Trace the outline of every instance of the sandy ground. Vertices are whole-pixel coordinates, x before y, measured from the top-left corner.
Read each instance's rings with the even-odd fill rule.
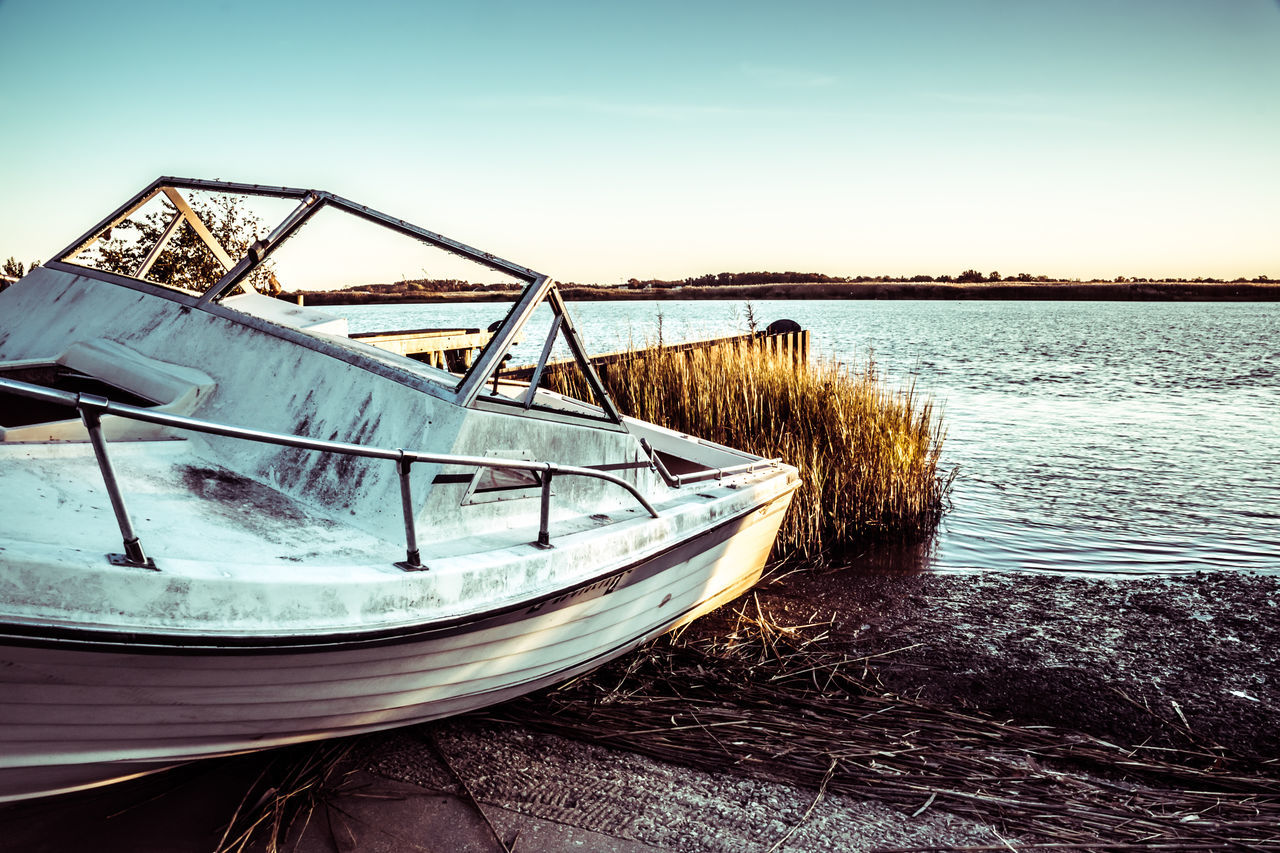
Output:
[[[1176,578],[1107,579],[997,574],[866,577],[847,572],[794,574],[699,622],[696,631],[721,631],[735,608],[761,607],[778,620],[804,623],[830,619],[833,637],[859,655],[877,655],[875,669],[886,690],[1030,724],[1073,729],[1126,744],[1181,748],[1205,743],[1280,774],[1280,577],[1218,574]],[[865,796],[837,794],[751,776],[676,765],[515,725],[464,718],[361,739],[330,779],[304,833],[296,826],[283,849],[332,850],[619,851],[867,851],[874,850],[1025,849],[1032,839],[1002,836],[988,822],[952,815],[939,806],[902,811]],[[10,850],[107,850],[211,850],[239,797],[261,770],[262,759],[242,758],[202,765],[96,792],[0,808],[0,848]]]

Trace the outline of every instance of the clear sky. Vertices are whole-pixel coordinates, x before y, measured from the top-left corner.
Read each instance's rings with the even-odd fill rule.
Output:
[[[157,175],[168,174],[329,189],[566,281],[603,282],[761,269],[854,274],[956,273],[967,268],[1076,277],[1280,275],[1280,5],[1274,0],[903,0],[676,2],[313,2],[0,0],[0,258],[45,259]]]

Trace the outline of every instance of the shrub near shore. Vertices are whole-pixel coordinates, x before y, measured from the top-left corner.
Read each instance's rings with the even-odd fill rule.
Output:
[[[835,362],[801,363],[748,344],[684,351],[659,346],[612,368],[601,378],[624,414],[770,458],[778,457],[800,469],[802,484],[779,534],[774,556],[809,558],[840,555],[870,538],[915,539],[932,534],[943,511],[955,472],[941,471],[940,458],[945,433],[932,401],[918,396],[913,389],[889,390],[871,362],[857,370]],[[588,399],[587,392],[558,371],[549,378],[554,390]]]

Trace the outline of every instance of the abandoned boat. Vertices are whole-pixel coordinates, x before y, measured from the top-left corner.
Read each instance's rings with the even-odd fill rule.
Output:
[[[741,594],[757,581],[797,482],[795,468],[621,416],[602,386],[554,283],[544,275],[323,191],[162,177],[0,295],[0,802],[47,795],[116,781],[194,760],[416,723],[497,703],[588,670]],[[336,212],[517,281],[524,289],[467,364],[429,365],[350,338],[343,318],[259,294],[283,247],[322,212]],[[236,211],[240,200],[284,204],[278,226],[242,240],[210,211]],[[540,387],[552,351],[568,352],[590,391],[582,401]],[[531,381],[504,381],[503,362],[521,340],[536,357]]]

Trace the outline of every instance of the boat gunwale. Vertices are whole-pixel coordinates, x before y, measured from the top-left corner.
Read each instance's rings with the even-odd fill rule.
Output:
[[[729,540],[741,529],[742,522],[755,513],[773,507],[778,501],[788,501],[800,482],[791,479],[782,490],[705,529],[636,560],[545,593],[475,613],[436,620],[365,631],[337,631],[325,634],[184,634],[121,630],[106,630],[64,625],[0,622],[0,647],[16,646],[127,654],[238,655],[333,652],[335,648],[364,648],[411,643],[461,634],[519,621],[523,616],[550,613],[640,582],[670,569],[674,562],[664,559],[676,551],[700,552]],[[788,475],[786,467],[775,471],[766,480]]]

